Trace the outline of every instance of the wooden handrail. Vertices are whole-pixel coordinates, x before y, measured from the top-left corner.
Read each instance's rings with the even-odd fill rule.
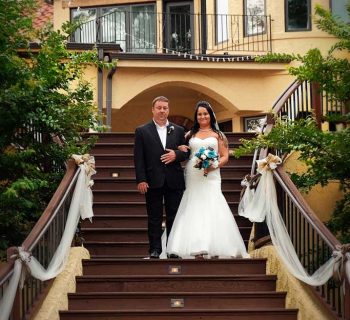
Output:
[[[37,240],[42,233],[49,222],[53,219],[54,215],[70,184],[76,172],[77,168],[74,159],[69,159],[67,165],[67,169],[65,174],[61,182],[50,201],[45,210],[23,243],[22,246],[24,249],[30,251],[35,244]]]
[[[67,161],[66,172],[58,187],[42,215],[39,219],[30,233],[21,245],[26,251],[31,251],[54,219],[60,206],[65,199],[67,194],[72,188],[73,182],[75,177],[78,173],[77,166],[72,158],[71,159]],[[12,275],[15,259],[11,258],[14,253],[18,253],[16,247],[12,247],[7,250],[7,261],[5,265],[0,268],[0,281],[1,291],[6,286]],[[50,281],[47,281],[40,293],[28,306],[26,317],[36,309],[39,305],[50,285]],[[18,290],[13,308],[13,319],[22,319],[24,318],[20,315],[21,305],[19,292]]]
[[[281,213],[285,218],[290,217],[288,223],[294,227],[290,229],[290,234],[297,242],[296,249],[298,248],[299,254],[303,254],[300,246],[312,246],[312,242],[302,245],[300,243],[300,234],[298,240],[296,240],[295,228],[298,228],[296,220],[303,218],[306,222],[307,226],[302,222],[303,228],[307,228],[306,238],[309,240],[309,228],[311,228],[311,234],[315,233],[321,239],[327,248],[326,251],[331,255],[333,251],[337,249],[341,244],[313,211],[292,181],[289,176],[282,167],[278,167],[273,172],[275,180],[278,184],[279,192],[281,199]],[[323,99],[322,95],[317,84],[301,82],[296,80],[281,94],[273,105],[272,114],[267,119],[263,134],[267,134],[273,129],[275,122],[271,116],[277,115],[282,116],[283,112],[293,120],[298,118],[297,116],[300,111],[302,115],[306,111],[310,114],[315,115],[319,129],[321,125],[322,107]],[[338,317],[341,313],[342,319],[350,320],[350,285],[346,282],[343,290],[334,288],[330,281],[324,285],[316,289],[321,300],[327,307],[330,311],[339,313],[334,317]],[[305,257],[308,268],[312,268],[312,264],[311,259],[318,255],[318,249],[316,244],[316,251]],[[268,149],[261,149],[259,159],[267,157]],[[288,201],[287,208],[291,205],[296,209],[291,211],[284,207],[286,202],[284,201]],[[328,292],[332,292],[334,296],[329,300]],[[302,92],[304,85],[306,88],[305,96]],[[255,163],[253,163],[252,172],[255,167]],[[334,299],[338,299],[335,303]]]
[[[272,110],[274,114],[277,114],[282,108],[284,104],[287,100],[296,90],[300,85],[302,83],[296,79],[276,100],[273,106]]]
[[[330,231],[322,222],[314,212],[299,191],[288,175],[283,168],[279,166],[273,172],[274,176],[278,181],[280,185],[295,201],[295,203],[299,209],[310,223],[320,234],[320,235],[330,247],[334,250],[340,243],[336,238]]]

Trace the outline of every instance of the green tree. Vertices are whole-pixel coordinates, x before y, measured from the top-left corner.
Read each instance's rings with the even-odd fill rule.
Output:
[[[312,82],[316,82],[320,84],[320,91],[327,92],[329,99],[342,103],[345,107],[346,112],[349,112],[350,104],[350,63],[348,58],[350,51],[350,25],[344,22],[340,19],[332,15],[330,11],[326,10],[319,5],[315,6],[315,22],[318,28],[334,36],[338,41],[331,47],[326,55],[323,57],[321,51],[317,48],[310,49],[305,55],[295,54],[286,54],[270,53],[264,56],[258,57],[255,60],[263,63],[275,61],[297,61],[300,65],[296,67],[289,67],[289,73],[295,76],[302,81],[306,80]],[[350,16],[350,0],[345,8]],[[344,54],[348,57],[341,57],[340,53]]]
[[[89,83],[85,82],[82,77],[85,68],[89,63],[105,67],[111,66],[99,62],[96,51],[90,51],[81,53],[69,52],[65,46],[69,34],[74,30],[74,26],[67,24],[63,26],[63,31],[54,31],[49,27],[37,32],[32,28],[32,14],[35,10],[37,1],[33,0],[9,0],[0,2],[0,21],[1,25],[0,40],[0,200],[0,257],[8,246],[20,244],[43,211],[62,177],[65,163],[72,153],[86,153],[94,142],[90,139],[82,139],[81,133],[90,129],[99,129],[95,106],[93,102],[93,93]],[[35,51],[29,49],[31,39],[36,39],[39,49]],[[56,143],[58,137],[64,142],[63,146]]]

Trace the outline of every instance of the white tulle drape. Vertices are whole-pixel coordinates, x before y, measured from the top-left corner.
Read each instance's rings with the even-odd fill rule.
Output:
[[[334,270],[338,270],[345,265],[345,272],[350,283],[350,254],[342,247],[337,248],[333,253],[332,257],[311,275],[306,272],[297,255],[286,228],[278,207],[276,191],[272,171],[283,161],[278,157],[270,154],[264,160],[257,160],[258,167],[257,171],[261,174],[260,180],[255,192],[251,188],[247,187],[239,205],[239,215],[243,216],[254,222],[261,222],[266,219],[272,242],[278,253],[280,258],[284,263],[290,272],[298,279],[310,285],[315,286],[323,285],[330,279],[333,274]],[[247,185],[247,181],[242,183]]]
[[[74,159],[79,166],[80,171],[72,198],[68,214],[65,228],[59,245],[51,260],[47,269],[42,266],[39,261],[28,252],[24,251],[20,246],[18,249],[18,255],[14,267],[14,271],[7,288],[0,303],[0,320],[8,320],[11,312],[16,292],[21,278],[23,266],[27,269],[31,276],[42,281],[48,280],[53,278],[63,271],[69,255],[69,250],[80,218],[84,219],[93,217],[92,204],[92,193],[91,186],[94,184],[90,177],[97,172],[94,169],[95,159],[88,155],[72,155]]]

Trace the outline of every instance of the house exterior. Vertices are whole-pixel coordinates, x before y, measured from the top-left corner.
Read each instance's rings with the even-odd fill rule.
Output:
[[[97,45],[101,60],[118,59],[116,70],[97,70],[90,67],[85,76],[94,86],[98,108],[104,115],[104,122],[115,132],[133,132],[135,128],[150,119],[151,102],[155,96],[163,95],[169,97],[171,120],[187,128],[191,126],[195,103],[200,100],[208,100],[212,105],[222,130],[236,132],[254,130],[259,123],[259,119],[272,108],[274,102],[294,79],[288,74],[285,63],[274,63],[262,64],[254,61],[255,56],[272,52],[304,54],[308,49],[318,47],[325,53],[334,41],[331,36],[317,29],[313,21],[314,6],[319,4],[346,19],[345,0],[289,0],[279,1],[257,0],[124,0],[54,0],[54,28],[59,29],[64,21],[81,21],[81,26],[70,38],[70,47],[82,51]]]

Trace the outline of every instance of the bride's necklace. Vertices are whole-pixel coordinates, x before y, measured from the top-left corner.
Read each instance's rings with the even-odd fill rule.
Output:
[[[200,129],[199,127],[199,131],[204,132],[208,132],[213,130],[211,128],[207,129]]]

